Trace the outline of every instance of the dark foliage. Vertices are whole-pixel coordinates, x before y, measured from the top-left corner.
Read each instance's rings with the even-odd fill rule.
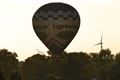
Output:
[[[26,59],[24,62],[22,61],[18,63],[18,60],[16,59],[17,55],[18,54],[10,52],[5,49],[1,49],[3,50],[0,50],[0,70],[1,68],[0,75],[0,80],[5,80],[4,78],[5,76],[6,80],[120,80],[120,53],[119,53],[114,56],[109,49],[106,49],[102,50],[98,53],[91,53],[79,52],[75,52],[69,53],[65,52],[61,55],[59,56],[55,56],[49,53],[50,56],[40,55],[42,54],[36,54]]]
[[[11,76],[17,69],[18,60],[16,59],[17,55],[16,53],[12,52],[10,52],[6,49],[1,49],[0,52],[0,68],[3,75],[6,80],[10,80]],[[0,80],[1,80],[1,79],[0,78]]]
[[[0,80],[5,80],[3,75],[0,69]]]

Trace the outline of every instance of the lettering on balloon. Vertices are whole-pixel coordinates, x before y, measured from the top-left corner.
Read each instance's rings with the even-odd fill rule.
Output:
[[[78,27],[79,26],[74,24],[68,25],[67,24],[61,25],[57,24],[53,24],[53,29],[61,30],[62,29],[77,29]],[[41,25],[37,24],[35,25],[36,27],[34,28],[41,29],[47,29],[49,25]]]
[[[44,25],[42,25],[38,22],[34,24],[35,27],[33,28],[38,29],[45,29],[49,26],[47,25],[42,24]]]
[[[62,25],[54,24],[53,27],[55,29],[61,30],[62,29],[74,29],[78,28],[78,25],[73,25],[75,24],[68,25],[66,24]]]

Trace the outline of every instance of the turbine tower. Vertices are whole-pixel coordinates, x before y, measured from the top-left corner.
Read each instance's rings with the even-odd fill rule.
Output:
[[[100,42],[96,44],[95,45],[95,46],[100,45],[101,47],[101,51],[103,49],[103,45],[102,38],[103,40],[103,36],[102,34]]]

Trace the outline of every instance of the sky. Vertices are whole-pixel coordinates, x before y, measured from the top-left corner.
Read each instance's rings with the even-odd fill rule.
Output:
[[[0,0],[0,49],[7,49],[12,52],[16,52],[18,55],[18,59],[20,60],[24,60],[29,57],[39,52],[38,51],[38,50],[43,54],[47,52],[48,50],[46,47],[39,39],[36,35],[33,29],[32,22],[32,18],[34,14],[37,9],[45,4],[52,2],[61,2],[69,4],[73,6],[79,12],[81,20],[80,28],[77,34],[73,40],[68,46],[65,50],[65,51],[70,52],[79,52],[81,51],[89,53],[92,52],[99,52],[100,48],[100,46],[94,46],[94,44],[96,44],[100,42],[101,35],[103,34],[103,47],[104,49],[109,48],[112,52],[114,54],[120,52],[120,0]]]

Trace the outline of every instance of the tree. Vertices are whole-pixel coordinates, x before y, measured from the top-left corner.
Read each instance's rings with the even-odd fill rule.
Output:
[[[113,61],[114,57],[114,55],[112,55],[110,50],[108,49],[104,49],[100,51],[99,56],[101,62],[104,66],[107,62],[107,64],[112,62],[110,61]]]
[[[5,80],[3,75],[0,69],[0,80]]]
[[[114,80],[112,79],[117,80],[119,80],[120,78],[120,52],[116,54],[115,59],[114,65],[112,66],[111,71],[110,80]]]
[[[114,79],[115,77],[117,77],[112,75],[116,73],[114,73],[113,68],[114,65],[116,69],[119,70],[116,66],[114,59],[114,55],[112,55],[110,50],[109,49],[105,49],[103,50],[102,50],[98,53],[91,53],[90,55],[84,52],[75,52],[69,53],[65,52],[62,54],[58,56],[57,55],[53,55],[49,54],[51,56],[40,55],[42,54],[36,54],[31,57],[27,58],[23,64],[22,71],[22,80],[89,80],[93,79],[108,80]],[[119,55],[115,57],[118,64],[120,59]],[[112,76],[114,77],[113,79]]]
[[[119,65],[120,65],[120,52],[116,54],[115,58],[115,62]]]
[[[17,72],[15,72],[11,77],[11,79],[9,80],[21,80],[21,77],[19,73]]]
[[[17,69],[18,60],[16,59],[17,55],[16,53],[12,52],[10,52],[6,49],[1,49],[0,52],[0,68],[3,73],[3,74],[6,79],[6,80],[10,79],[12,73],[14,73]]]
[[[44,55],[36,54],[31,57],[27,58],[23,64],[22,70],[21,73],[22,80],[43,80],[46,75],[49,74],[48,69],[49,65],[48,67],[48,58]]]
[[[83,52],[77,53],[69,53],[69,54],[65,52],[64,53],[64,54],[57,56],[49,56],[51,57],[47,56],[38,54],[32,56],[25,60],[24,64],[23,62],[22,73],[22,80],[41,80],[55,78],[53,79],[68,80],[76,80],[85,79],[85,76],[86,75],[83,75],[82,75],[84,67],[88,64],[90,64],[90,56],[87,54]],[[48,75],[52,75],[52,77],[50,76]],[[83,78],[82,76],[83,76],[84,76]]]
[[[108,79],[110,77],[111,73],[111,69],[114,64],[114,55],[112,55],[110,50],[108,49],[104,49],[102,50],[98,53],[91,53],[91,59],[93,67],[93,71],[91,72],[94,72],[94,76],[92,77],[98,78],[104,80]]]
[[[59,70],[61,71],[61,76],[62,76],[64,80],[85,80],[86,77],[84,77],[88,74],[84,75],[84,71],[82,70],[84,70],[86,65],[90,64],[90,56],[87,54],[83,52],[71,52],[73,53],[69,53],[62,56],[64,58],[61,58],[61,62],[59,63],[60,65],[58,66],[60,66]]]

